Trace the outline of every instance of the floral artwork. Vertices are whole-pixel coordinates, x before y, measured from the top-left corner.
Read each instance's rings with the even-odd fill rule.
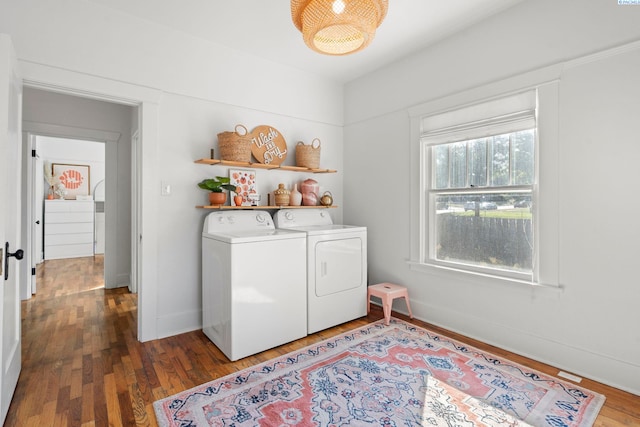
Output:
[[[257,194],[256,177],[256,172],[252,170],[229,170],[230,178],[230,184],[240,188],[237,193],[242,196],[242,206],[251,206],[251,201],[249,196]],[[232,205],[237,206],[234,200],[232,198]]]

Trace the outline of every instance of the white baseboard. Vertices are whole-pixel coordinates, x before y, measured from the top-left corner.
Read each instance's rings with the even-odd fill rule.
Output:
[[[130,278],[130,274],[126,273],[124,273],[116,275],[116,286],[119,287],[127,286],[131,283]]]
[[[115,276],[115,281],[112,283],[105,283],[105,288],[110,289],[118,288],[123,287],[128,287],[131,283],[129,274],[123,273],[124,274],[119,274]]]
[[[410,303],[414,317],[420,320],[509,351],[572,373],[631,393],[640,396],[640,366],[616,359],[609,356],[573,346],[490,321],[446,308],[426,304],[412,299]],[[396,310],[397,312],[409,315],[405,310]],[[400,304],[400,308],[404,309],[404,305]]]
[[[173,314],[172,315],[158,316],[157,321],[157,326],[158,338],[164,338],[196,330],[202,329],[202,314],[201,310],[193,310],[195,311],[184,312]]]

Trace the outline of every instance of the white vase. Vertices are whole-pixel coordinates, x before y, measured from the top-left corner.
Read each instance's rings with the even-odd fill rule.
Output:
[[[292,206],[300,206],[302,202],[302,194],[298,191],[297,186],[297,184],[294,184],[293,190],[291,191],[290,196],[290,201],[289,205]]]

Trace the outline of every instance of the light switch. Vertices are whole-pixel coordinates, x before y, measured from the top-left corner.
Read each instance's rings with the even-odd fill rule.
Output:
[[[163,196],[167,196],[171,195],[171,184],[166,182],[162,182],[161,185],[161,195]]]

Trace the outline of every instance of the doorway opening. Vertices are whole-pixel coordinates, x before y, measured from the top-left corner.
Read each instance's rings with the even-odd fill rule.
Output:
[[[36,269],[42,261],[56,258],[64,264],[64,256],[47,257],[46,231],[47,223],[45,207],[47,196],[44,189],[49,186],[43,178],[45,161],[48,165],[61,164],[84,166],[89,173],[87,201],[92,207],[91,219],[87,233],[91,235],[90,254],[93,258],[89,274],[96,275],[96,269],[102,269],[100,282],[107,288],[129,287],[135,289],[132,283],[140,274],[131,268],[137,264],[132,261],[135,251],[132,245],[137,213],[132,213],[133,194],[137,194],[138,179],[131,179],[135,169],[132,136],[137,133],[139,108],[134,105],[128,105],[25,86],[23,96],[23,132],[24,154],[31,170],[28,188],[29,198],[32,202],[29,217],[35,225],[26,239],[34,249],[30,264],[32,283],[25,283],[26,291],[21,293],[24,300],[38,290]],[[53,236],[51,242],[65,245],[68,241],[60,242],[61,236]],[[73,240],[68,248],[78,243]],[[38,212],[42,212],[42,219],[38,218]],[[77,234],[70,239],[78,239]],[[94,277],[90,281],[97,283]],[[74,254],[80,257],[85,254]]]
[[[34,262],[38,265],[45,260],[64,259],[98,255],[103,257],[105,252],[105,193],[104,188],[106,164],[105,159],[105,143],[83,140],[42,136],[35,136],[35,152],[33,172],[34,176],[33,206],[35,217],[32,243]],[[33,287],[31,292],[38,292]]]
[[[159,105],[162,94],[159,90],[58,68],[54,74],[44,65],[25,63],[25,74],[31,76],[23,81],[22,109],[23,165],[21,213],[26,222],[32,218],[27,194],[30,174],[26,174],[31,156],[30,135],[38,135],[106,141],[106,162],[115,166],[116,170],[106,172],[106,198],[111,201],[106,207],[105,217],[108,223],[110,210],[118,228],[117,233],[106,233],[105,279],[108,287],[110,279],[125,286],[124,281],[132,283],[137,293],[137,339],[142,342],[157,339],[157,288],[143,283],[157,283],[157,233],[158,221],[151,208],[142,208],[155,205],[155,196],[142,190],[158,179],[157,158]],[[30,290],[30,278],[34,276],[35,264],[22,261],[20,288]],[[126,130],[114,130],[103,121],[113,119],[114,115],[131,125]],[[31,226],[21,227],[21,241],[31,242]],[[128,242],[126,251],[118,251],[118,245],[109,244],[111,237],[117,243],[121,243],[123,235]],[[88,106],[95,102],[104,110],[104,114],[96,114]],[[110,269],[112,263],[117,266],[126,265],[127,269]],[[108,257],[112,249],[116,252],[114,257]],[[121,231],[123,223],[126,227],[126,234]],[[116,184],[109,185],[112,178]],[[126,211],[121,204],[129,207]],[[143,241],[143,222],[145,232]]]

